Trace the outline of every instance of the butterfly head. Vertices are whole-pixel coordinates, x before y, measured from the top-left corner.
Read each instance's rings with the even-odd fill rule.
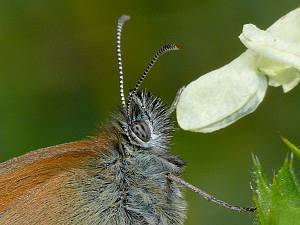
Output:
[[[123,82],[124,84],[121,52],[121,33],[123,25],[129,18],[129,16],[121,16],[118,22],[117,31],[117,54],[119,75],[120,87],[120,93],[122,108],[121,118],[119,118],[118,123],[122,130],[122,133],[125,134],[130,143],[143,148],[159,147],[163,149],[167,147],[168,142],[170,138],[170,134],[173,130],[173,126],[170,120],[170,110],[162,102],[159,98],[154,96],[150,93],[145,91],[139,92],[138,91],[142,83],[147,76],[148,73],[152,67],[162,54],[170,51],[180,49],[176,44],[168,44],[164,45],[158,50],[141,76],[136,85],[130,92],[126,101],[124,93],[124,89]]]
[[[168,107],[162,103],[161,99],[157,97],[146,91],[143,91],[136,94],[132,95],[132,101],[130,105],[127,109],[123,114],[123,130],[131,144],[139,147],[146,148],[166,149],[168,145],[170,138],[171,133],[174,129],[173,124],[170,118],[170,112]]]

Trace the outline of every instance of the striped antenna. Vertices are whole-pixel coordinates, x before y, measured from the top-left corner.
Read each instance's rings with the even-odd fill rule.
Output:
[[[147,67],[140,78],[135,87],[129,94],[128,99],[127,112],[129,112],[130,107],[132,99],[134,94],[136,94],[139,88],[146,77],[150,70],[159,58],[160,56],[169,51],[175,50],[179,50],[180,48],[178,45],[174,44],[165,44],[167,45],[163,45],[156,53]]]
[[[125,22],[129,20],[131,18],[127,15],[123,15],[119,18],[117,26],[117,32],[116,36],[117,40],[116,46],[117,50],[118,70],[119,74],[120,92],[121,103],[124,109],[126,109],[126,105],[124,93],[124,88],[123,69],[122,63],[121,48],[121,36],[122,28]]]

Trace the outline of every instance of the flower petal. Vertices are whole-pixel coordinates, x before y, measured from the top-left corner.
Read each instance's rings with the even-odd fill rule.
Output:
[[[300,8],[297,8],[279,19],[267,29],[267,31],[280,38],[284,40],[289,41],[295,43],[300,43]]]
[[[257,66],[262,73],[268,75],[269,79],[269,85],[272,86],[277,87],[282,85],[283,90],[285,93],[291,90],[299,83],[300,79],[300,74],[299,70],[286,64],[280,63],[275,63],[271,60],[266,58],[261,57],[260,56],[257,64],[259,64]]]
[[[240,36],[241,40],[246,47],[252,50],[259,55],[273,60],[278,62],[292,66],[300,70],[300,45],[297,43],[285,41],[278,37],[273,35],[269,31],[265,31],[261,30],[254,25],[250,24],[246,24],[243,28],[243,32]],[[298,29],[300,30],[300,26]]]
[[[288,92],[297,85],[300,80],[300,8],[295,9],[277,21],[265,31],[261,30],[254,25],[250,24],[244,25],[242,34],[240,35],[240,39],[246,47],[254,51],[257,55],[257,68],[263,73],[269,77],[269,85],[274,86],[278,86],[282,85],[284,92]]]
[[[182,129],[199,132],[211,132],[227,126],[242,117],[254,111],[263,99],[267,88],[267,83],[265,77],[259,74],[254,68],[255,56],[249,51],[246,52],[230,63],[216,70],[202,76],[188,85],[183,91],[180,97],[177,107],[177,119],[179,124]]]

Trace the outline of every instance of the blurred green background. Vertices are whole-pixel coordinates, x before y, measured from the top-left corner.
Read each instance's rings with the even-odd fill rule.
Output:
[[[224,65],[244,51],[243,47],[238,38],[243,24],[251,22],[262,28],[266,28],[281,16],[300,5],[295,0],[275,1],[270,0],[226,1],[201,0],[185,1],[118,1],[75,0],[71,1],[29,0],[1,0],[0,6],[0,160],[3,161],[31,150],[84,138],[85,136],[94,134],[98,127],[109,120],[111,112],[119,102],[118,80],[115,47],[115,32],[117,18],[122,14],[129,14],[133,18],[124,28],[122,43],[125,75],[125,86],[127,91],[133,86],[155,52],[162,44],[173,42],[183,44],[184,50],[165,55],[153,69],[143,86],[170,104],[177,90],[206,72]],[[295,144],[300,143],[300,115],[300,86],[287,94],[283,94],[281,88],[269,88],[266,98],[257,111],[227,128],[211,134],[202,134],[179,131],[174,135],[172,151],[182,157],[188,163],[183,177],[190,182],[229,202],[247,206],[251,204],[250,178],[251,174],[251,153],[257,153],[271,176],[273,169],[278,168],[287,152],[286,148],[279,139],[279,133],[289,137]],[[253,215],[235,213],[216,206],[199,198],[193,193],[186,191],[189,207],[187,224],[214,225],[249,225],[256,221]]]

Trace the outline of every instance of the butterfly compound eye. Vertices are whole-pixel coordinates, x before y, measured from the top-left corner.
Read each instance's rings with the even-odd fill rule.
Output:
[[[131,129],[134,134],[141,140],[145,142],[148,142],[150,140],[151,136],[151,131],[149,127],[145,121],[136,121],[131,124]]]

